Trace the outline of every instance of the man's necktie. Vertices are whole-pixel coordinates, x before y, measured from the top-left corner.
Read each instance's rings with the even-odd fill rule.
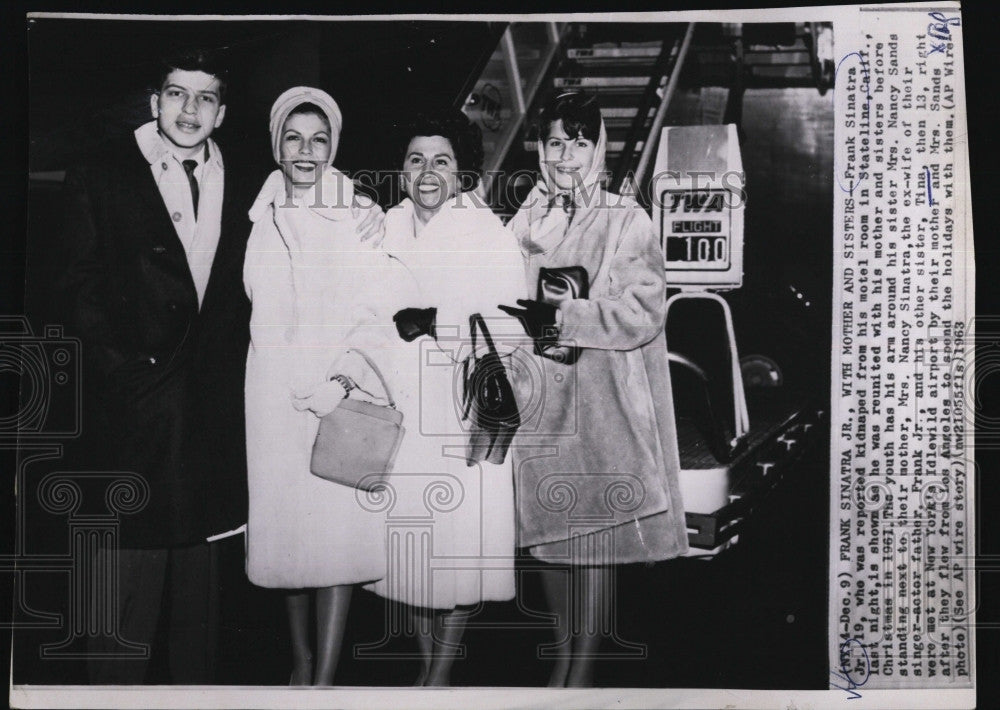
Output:
[[[194,160],[185,160],[181,162],[187,175],[191,190],[195,217],[197,219],[199,199],[199,189],[198,182],[194,174],[198,162]]]

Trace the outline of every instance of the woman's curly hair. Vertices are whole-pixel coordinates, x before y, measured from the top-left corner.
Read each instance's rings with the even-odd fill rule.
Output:
[[[435,112],[420,113],[398,127],[399,141],[399,153],[397,165],[403,164],[410,141],[416,136],[440,136],[448,140],[455,154],[458,170],[473,179],[460,181],[460,189],[464,191],[475,188],[480,177],[484,156],[481,130],[460,110],[452,108]]]

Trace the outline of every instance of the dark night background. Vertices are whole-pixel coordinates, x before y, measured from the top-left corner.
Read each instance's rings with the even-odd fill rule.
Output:
[[[162,55],[194,47],[225,48],[231,74],[225,123],[213,135],[222,146],[228,169],[249,172],[251,185],[260,183],[273,168],[267,124],[272,99],[292,85],[315,85],[328,91],[342,108],[344,123],[335,164],[345,172],[398,169],[393,124],[423,109],[462,104],[505,27],[504,23],[396,22],[201,22],[195,23],[41,19],[29,21],[30,125],[29,171],[34,177],[61,170],[99,151],[108,137],[133,130],[150,119],[149,95]],[[749,88],[743,99],[741,151],[747,176],[745,286],[726,296],[735,310],[740,355],[759,353],[778,361],[787,379],[805,389],[828,382],[832,199],[832,94],[805,88]],[[30,193],[28,308],[38,323],[47,316],[46,286],[59,262],[44,240],[59,228],[58,182],[34,181]],[[695,62],[688,62],[665,125],[701,123],[700,79]],[[588,35],[626,36],[635,41],[663,36],[665,25],[642,23],[630,26],[593,24]],[[537,165],[535,154],[523,151],[518,140],[504,168],[533,170]],[[391,192],[383,188],[379,195],[384,207],[391,206]]]
[[[28,88],[30,101],[10,100],[2,119],[8,134],[23,139],[4,142],[4,191],[10,205],[2,250],[3,313],[29,313],[35,328],[52,321],[44,298],[54,256],[46,254],[46,238],[58,225],[58,191],[52,184],[34,183],[28,191],[23,172],[60,171],[99,146],[105,137],[148,121],[148,88],[157,55],[186,46],[228,46],[234,69],[225,124],[215,135],[226,154],[227,166],[265,175],[272,169],[266,119],[273,97],[291,85],[321,86],[337,99],[345,118],[336,164],[341,170],[394,169],[390,129],[394,120],[421,108],[456,103],[467,91],[471,71],[492,51],[502,27],[485,23],[398,22],[393,23],[203,22],[181,27],[173,22],[39,21],[29,24],[26,46],[6,45],[6,96],[19,97]],[[706,563],[682,560],[648,569],[622,569],[621,600],[624,638],[650,642],[651,663],[607,662],[599,685],[826,688],[826,462],[772,500],[770,524],[747,533],[756,543],[747,552]],[[787,135],[796,121],[816,134],[828,117],[761,98],[748,97],[743,158],[748,177],[746,286],[733,301],[741,353],[760,352],[785,357],[786,374],[805,388],[828,390],[832,124],[829,144],[808,150]],[[258,590],[231,611],[223,670],[234,684],[283,684],[288,678],[281,599]],[[548,667],[534,658],[534,646],[548,636],[471,630],[466,639],[471,658],[456,665],[455,682],[461,685],[540,685]],[[995,92],[976,98],[984,66],[994,63],[996,50],[966,7],[966,70],[969,83],[973,201],[980,246],[990,230],[982,223],[990,190],[980,188],[994,172],[980,147],[996,117]],[[18,646],[15,682],[83,682],[78,662],[38,661],[32,649],[59,636],[53,631],[28,634]],[[406,685],[415,674],[415,662],[352,663],[345,659],[337,683]],[[358,592],[346,643],[374,640],[363,619],[382,614],[380,599]],[[26,588],[44,609],[66,596],[54,574]],[[994,661],[996,628],[980,631],[980,683],[987,686],[990,652]],[[46,535],[41,527],[28,533],[55,554],[65,547],[65,537]],[[997,530],[981,526],[980,552],[997,554]],[[812,312],[802,313],[787,289],[791,284],[813,299]],[[977,250],[982,279],[997,247],[991,244]],[[999,313],[992,293],[980,291],[979,312]],[[6,541],[14,538],[13,502],[2,515]],[[515,617],[513,608],[487,609],[488,621]],[[996,499],[995,486],[979,495],[980,512]],[[10,609],[10,590],[5,580],[0,602]],[[989,61],[970,53],[974,47],[988,47]],[[17,35],[25,19],[20,15],[9,25]],[[980,584],[994,590],[997,584],[987,573]],[[529,602],[541,604],[537,590],[528,589]],[[980,471],[991,455],[980,452]],[[583,9],[578,3],[555,10]]]

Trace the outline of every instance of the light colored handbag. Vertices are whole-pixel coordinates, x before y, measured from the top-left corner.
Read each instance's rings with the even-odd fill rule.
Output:
[[[372,490],[385,481],[392,468],[406,429],[402,426],[403,414],[398,410],[388,384],[374,361],[361,349],[354,349],[377,375],[388,401],[388,406],[346,398],[331,412],[322,418],[313,448],[310,467],[313,474],[326,480],[364,490]]]

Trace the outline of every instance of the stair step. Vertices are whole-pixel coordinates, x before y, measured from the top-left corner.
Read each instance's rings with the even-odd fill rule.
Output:
[[[637,107],[619,107],[603,108],[601,110],[603,119],[608,132],[612,133],[618,130],[624,130],[629,128],[635,120],[636,115],[638,111]],[[655,116],[656,110],[656,106],[652,106],[647,113],[647,119],[643,123],[644,126],[648,125],[651,118]]]
[[[605,122],[605,126],[607,131],[607,139],[611,142],[623,142],[628,136],[629,130],[631,126],[631,122],[620,122],[616,125]],[[649,132],[650,124],[648,120],[644,125],[643,129],[639,134],[640,137],[645,137]]]
[[[632,47],[582,48],[567,50],[567,59],[583,64],[608,63],[635,63],[648,64],[653,63],[662,51],[661,44],[652,46]]]
[[[601,107],[601,113],[605,121],[617,119],[634,119],[638,111],[638,107],[612,106],[614,107]],[[654,106],[649,109],[648,116],[654,116],[657,108]]]
[[[744,44],[744,55],[781,54],[809,52],[809,46],[801,40],[790,46],[777,46],[762,44]],[[723,54],[733,56],[733,46],[728,43],[707,43],[693,46],[690,51],[695,56],[700,56],[708,54]]]
[[[605,119],[605,124],[609,137],[613,137],[617,138],[619,134],[626,135],[632,124],[632,119]],[[643,124],[643,132],[648,132],[651,119],[648,118]]]
[[[783,53],[809,51],[809,45],[803,38],[799,38],[792,44],[775,47],[771,45],[753,43],[746,46],[745,53]]]
[[[651,74],[652,65],[612,63],[605,65],[574,65],[566,63],[558,70],[558,76],[567,79],[578,79],[582,78],[597,79],[606,79],[618,77],[626,77],[631,79],[642,78],[648,80]]]
[[[811,65],[811,60],[809,52],[767,52],[765,53],[747,53],[744,58],[745,63],[749,65],[800,65],[798,64]]]
[[[786,65],[811,65],[810,52],[801,50],[789,51],[772,50],[762,51],[747,51],[744,55],[744,63],[751,66]],[[697,56],[698,63],[702,66],[709,66],[720,65],[729,67],[733,65],[733,58],[730,51],[710,49],[698,51]]]
[[[662,47],[663,39],[656,39],[654,40],[630,41],[602,41],[578,44],[574,45],[569,49],[597,50],[618,49],[629,50],[657,48]]]
[[[768,77],[779,78],[783,77],[794,78],[803,78],[812,76],[812,70],[810,65],[758,65],[754,67],[753,75],[757,77]]]
[[[808,52],[765,52],[751,53],[744,54],[744,63],[749,66],[788,65],[811,65],[811,59]],[[732,56],[728,53],[710,52],[701,52],[698,57],[698,61],[701,66],[721,65],[732,66],[733,62]]]
[[[638,90],[645,88],[649,81],[649,76],[587,76],[585,77],[556,77],[554,84],[556,88],[596,88]]]

